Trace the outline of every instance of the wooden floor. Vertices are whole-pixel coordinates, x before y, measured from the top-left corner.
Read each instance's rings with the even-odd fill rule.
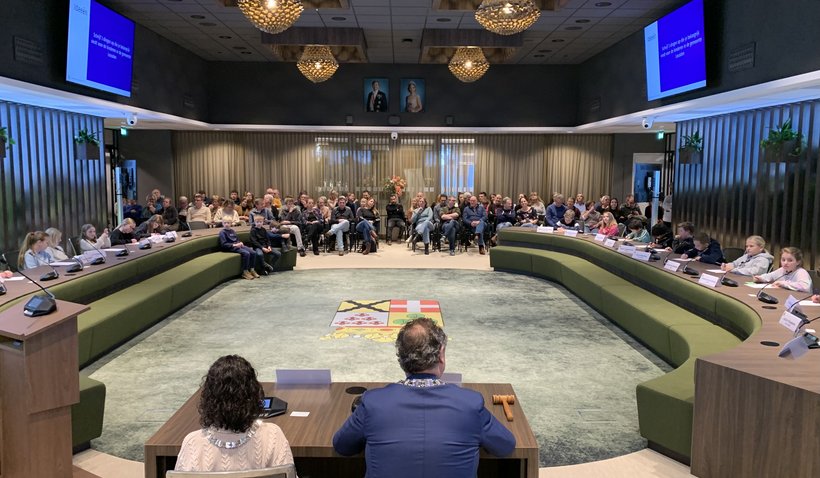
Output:
[[[339,256],[335,254],[325,254],[298,259],[296,270],[339,268],[441,268],[489,270],[489,255],[479,255],[475,248],[470,249],[468,253],[460,253],[455,256],[433,252],[428,256],[423,255],[423,246],[414,254],[403,243],[387,246],[381,241],[379,252],[366,256],[356,253]],[[578,465],[546,468],[540,468],[540,478],[678,478],[692,476],[688,467],[646,448],[645,450],[612,459]],[[144,463],[126,460],[98,452],[92,449],[80,453],[74,456],[74,465],[102,478],[142,478],[144,474]]]

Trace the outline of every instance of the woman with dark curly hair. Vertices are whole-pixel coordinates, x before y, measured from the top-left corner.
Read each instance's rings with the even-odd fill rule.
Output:
[[[184,438],[175,469],[183,471],[242,471],[290,464],[294,462],[289,443],[280,428],[272,423],[262,422],[258,417],[264,392],[257,379],[256,371],[248,361],[237,355],[222,356],[212,365],[203,380],[199,406],[201,429],[190,433]]]

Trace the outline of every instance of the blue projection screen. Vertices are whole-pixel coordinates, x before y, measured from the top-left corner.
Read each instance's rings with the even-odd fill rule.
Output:
[[[131,97],[132,68],[135,26],[133,22],[93,0],[71,0],[70,5],[66,76],[67,81],[128,97]]]
[[[661,98],[706,86],[706,68],[703,0],[694,0],[644,28],[647,84],[647,95],[649,100]]]

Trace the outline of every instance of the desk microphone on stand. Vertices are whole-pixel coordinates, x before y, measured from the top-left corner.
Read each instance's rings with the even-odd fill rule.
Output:
[[[760,301],[769,304],[779,304],[779,299],[769,294],[764,292],[764,288],[765,289],[776,282],[779,279],[787,274],[784,273],[770,282],[760,289],[756,297]]]
[[[40,281],[47,281],[56,279],[60,276],[58,272],[50,263],[42,261],[40,258],[35,255],[35,257],[38,263],[47,265],[52,270],[45,273],[40,276]],[[20,272],[19,267],[17,272]],[[21,274],[22,276],[22,271]]]
[[[24,315],[31,317],[36,317],[46,315],[51,313],[57,310],[55,296],[39,283],[33,280],[18,268],[16,272],[33,283],[47,295],[35,295],[24,305]],[[2,262],[11,268],[10,264],[7,260],[5,254],[1,254],[0,258]],[[58,275],[55,269],[54,274]]]
[[[92,265],[97,265],[102,264],[106,262],[106,255],[98,248],[97,248],[95,244],[90,241],[87,241],[90,246],[99,254],[99,257],[94,258],[90,263]]]
[[[681,272],[683,272],[683,273],[694,277],[698,277],[700,274],[699,272],[695,270],[688,267],[688,261],[684,263],[684,266]]]

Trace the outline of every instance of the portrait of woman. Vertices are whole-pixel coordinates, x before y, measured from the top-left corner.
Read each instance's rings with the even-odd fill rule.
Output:
[[[401,93],[402,91],[401,108],[402,112],[414,113],[423,112],[424,110],[425,98],[425,85],[423,79],[401,79]]]

